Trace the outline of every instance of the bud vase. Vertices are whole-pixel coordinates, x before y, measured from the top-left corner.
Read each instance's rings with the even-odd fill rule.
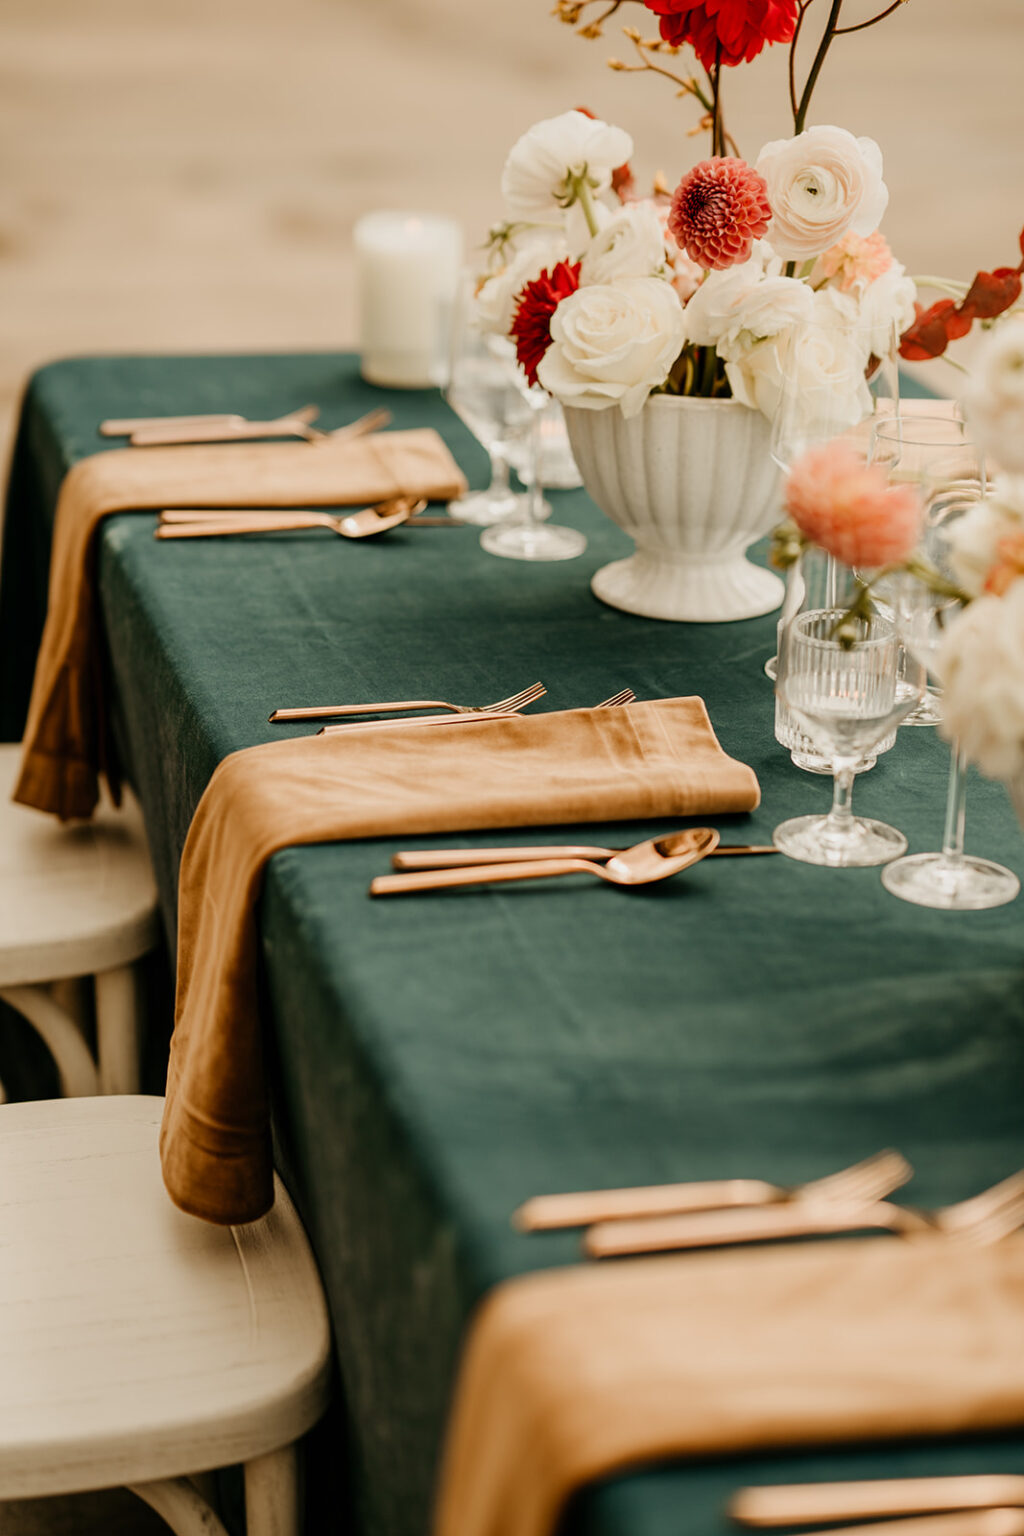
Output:
[[[595,595],[610,605],[641,616],[673,621],[720,622],[745,619],[771,612],[781,604],[785,588],[777,575],[746,560],[745,550],[780,520],[778,470],[770,455],[770,424],[761,413],[728,399],[652,395],[637,416],[626,420],[617,407],[599,410],[564,407],[571,446],[587,491],[601,510],[636,542],[635,554],[597,570],[591,584]]]

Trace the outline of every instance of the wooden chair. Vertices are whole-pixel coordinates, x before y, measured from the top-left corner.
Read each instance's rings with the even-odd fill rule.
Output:
[[[326,1305],[311,1250],[291,1202],[279,1183],[273,1210],[260,1221],[234,1228],[215,1227],[177,1211],[162,1185],[157,1147],[162,1098],[119,1096],[9,1104],[0,1107],[0,1361],[0,1501],[127,1485],[180,1536],[227,1536],[191,1474],[244,1462],[247,1536],[296,1536],[300,1530],[296,1442],[321,1416],[328,1399],[330,1343]]]
[[[92,822],[61,825],[46,815],[13,803],[9,797],[19,768],[20,746],[0,744],[0,997],[26,1019],[44,1040],[57,1064],[62,1094],[135,1093],[139,1086],[139,1030],[134,963],[158,942],[157,898],[138,806],[128,795],[122,812],[101,806]],[[92,977],[98,1042],[94,1058],[83,1033],[84,986]]]

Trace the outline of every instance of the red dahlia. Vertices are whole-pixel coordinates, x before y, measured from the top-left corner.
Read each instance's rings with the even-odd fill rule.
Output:
[[[705,268],[722,269],[747,260],[751,253],[753,240],[766,234],[771,216],[765,179],[743,160],[729,157],[716,157],[700,163],[684,176],[674,194],[668,222],[669,230],[676,242],[694,262]]]
[[[561,260],[550,272],[544,269],[537,278],[525,285],[518,297],[511,332],[516,344],[517,357],[531,386],[537,384],[537,370],[551,342],[550,322],[559,304],[579,288],[580,262],[570,264]]]
[[[720,48],[722,64],[733,66],[752,59],[769,43],[791,41],[797,16],[797,0],[644,0],[646,7],[661,18],[659,25],[662,38],[673,45],[692,44],[704,68],[709,70],[715,65]]]

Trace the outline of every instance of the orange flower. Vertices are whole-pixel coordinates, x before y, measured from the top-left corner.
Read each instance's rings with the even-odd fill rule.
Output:
[[[806,538],[847,566],[874,569],[906,559],[916,546],[921,528],[922,506],[913,487],[889,485],[882,467],[866,463],[850,444],[839,439],[806,452],[793,466],[786,481],[784,499],[786,510]]]

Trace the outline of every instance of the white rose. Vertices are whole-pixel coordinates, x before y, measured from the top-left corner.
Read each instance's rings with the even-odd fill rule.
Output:
[[[760,410],[769,420],[775,415],[781,394],[783,381],[777,343],[779,338],[769,338],[737,355],[735,360],[726,362],[725,371],[734,398],[748,408]]]
[[[976,353],[970,385],[964,396],[965,410],[975,436],[981,446],[1002,469],[1024,474],[1024,321],[1015,317],[1001,323],[989,333]]]
[[[610,283],[622,278],[653,276],[666,266],[666,254],[661,222],[652,204],[640,202],[623,206],[591,241],[583,254],[580,278],[581,285]]]
[[[755,168],[765,178],[773,217],[767,234],[775,251],[784,258],[801,260],[818,257],[850,230],[865,237],[875,231],[888,204],[888,192],[882,179],[882,154],[876,142],[868,138],[856,138],[846,130],[829,125],[809,129],[789,140],[772,141],[762,149]]]
[[[560,261],[568,257],[568,247],[563,235],[556,232],[532,233],[508,252],[508,260],[504,268],[487,279],[477,293],[476,306],[477,321],[482,330],[499,335],[509,335],[519,294],[526,283],[538,277],[542,270],[549,270]]]
[[[814,307],[814,295],[808,287],[795,279],[779,276],[766,277],[740,298],[734,309],[729,323],[719,338],[717,350],[726,360],[733,360],[761,340],[772,337],[794,325],[810,320]]]
[[[617,403],[626,418],[637,415],[652,389],[664,382],[685,341],[683,310],[671,284],[659,278],[624,278],[614,285],[593,285],[581,288],[558,306],[551,321],[552,342],[538,369],[539,382],[563,404],[599,410]]]
[[[997,561],[999,543],[1003,538],[1024,532],[1024,488],[1008,479],[1002,477],[985,499],[972,505],[963,516],[950,521],[945,532],[948,563],[958,583],[973,597],[981,596],[987,575]]]
[[[715,346],[733,325],[736,313],[764,277],[772,254],[764,242],[756,242],[748,261],[727,268],[710,271],[686,304],[687,340],[696,345]]]
[[[818,303],[826,294],[814,295],[814,322],[781,331],[774,342],[778,359],[777,372],[757,347],[752,358],[740,356],[739,367],[747,372],[756,368],[754,391],[758,408],[773,417],[785,389],[788,415],[786,438],[793,443],[809,444],[834,438],[863,420],[872,412],[872,398],[865,379],[866,354],[856,333],[841,324],[821,323],[835,306]],[[731,384],[734,375],[727,369]]]
[[[915,314],[916,287],[912,279],[906,276],[905,268],[894,260],[892,265],[880,276],[867,285],[860,297],[858,327],[864,335],[870,354],[880,359],[895,355],[899,337],[913,321]]]
[[[584,177],[593,194],[602,194],[611,184],[612,171],[630,158],[634,149],[630,136],[622,130],[574,110],[533,125],[515,144],[507,157],[502,177],[502,192],[511,218],[533,220],[549,218],[555,207],[563,208],[571,194],[571,181]]]
[[[940,650],[935,673],[943,679],[943,721],[939,730],[948,741],[959,740],[967,758],[993,779],[1009,779],[1024,768],[1024,581],[1015,581],[1004,597],[986,596],[971,604],[954,622]]]

